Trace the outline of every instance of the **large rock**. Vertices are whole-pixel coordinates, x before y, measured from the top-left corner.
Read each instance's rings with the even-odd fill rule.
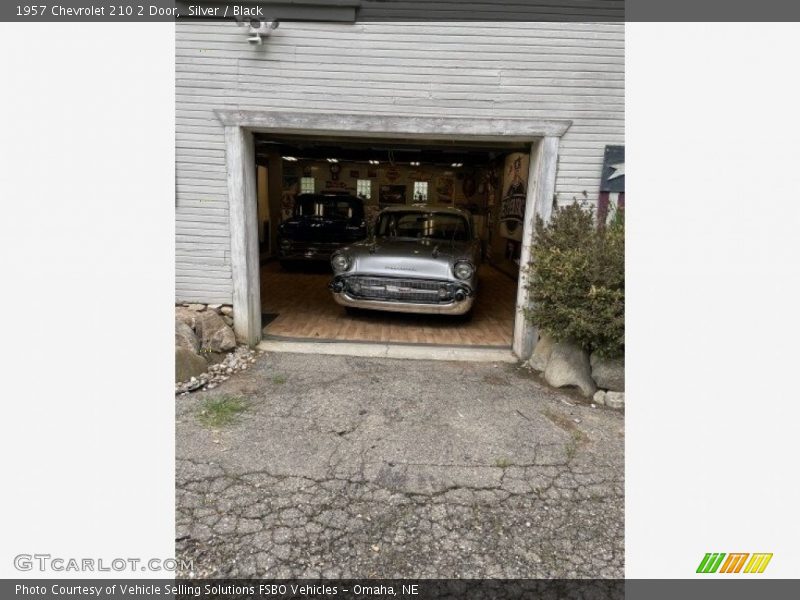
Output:
[[[202,351],[219,352],[226,352],[236,347],[236,339],[233,331],[217,313],[213,311],[205,311],[200,313],[196,313],[196,320],[195,331],[200,341],[200,347]]]
[[[587,397],[593,396],[597,389],[592,376],[589,358],[586,352],[576,345],[566,342],[559,342],[554,345],[544,374],[545,380],[554,387],[574,386],[579,388],[582,394]]]
[[[530,367],[536,371],[541,372],[545,371],[553,349],[555,342],[552,337],[546,334],[542,334],[536,345],[529,362]]]
[[[188,381],[191,377],[195,377],[205,372],[208,365],[206,359],[199,354],[200,344],[194,332],[190,326],[176,316],[175,327],[175,382],[181,382]]]
[[[624,392],[625,386],[625,376],[624,359],[620,358],[614,359],[606,359],[594,353],[590,357],[590,362],[592,369],[592,376],[598,387],[602,389],[619,392]]]
[[[198,353],[200,349],[200,344],[191,326],[184,321],[176,317],[175,326],[175,347],[177,348],[181,347],[196,353]]]
[[[176,321],[179,321],[187,325],[194,330],[196,324],[198,313],[185,307],[176,306],[175,313]]]
[[[208,365],[205,359],[198,354],[184,347],[175,347],[175,379],[176,383],[184,382],[205,372],[206,372]]]

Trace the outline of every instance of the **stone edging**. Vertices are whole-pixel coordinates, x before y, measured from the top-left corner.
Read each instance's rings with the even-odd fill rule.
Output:
[[[557,342],[547,334],[543,334],[527,364],[529,368],[543,375],[546,382],[553,387],[577,387],[584,397],[591,398],[596,404],[615,409],[623,409],[625,400],[624,387],[624,359],[606,359],[594,353],[591,356],[578,345],[568,342]]]

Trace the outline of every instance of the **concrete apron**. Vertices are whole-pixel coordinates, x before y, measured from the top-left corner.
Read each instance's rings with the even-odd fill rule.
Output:
[[[499,348],[427,345],[423,344],[396,344],[360,342],[326,342],[304,341],[263,340],[256,347],[261,350],[271,352],[369,357],[421,360],[516,363],[519,359],[515,356],[510,348]]]

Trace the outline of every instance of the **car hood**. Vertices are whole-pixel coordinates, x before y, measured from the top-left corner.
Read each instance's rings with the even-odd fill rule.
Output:
[[[352,223],[346,219],[332,218],[324,218],[312,216],[293,216],[282,223],[279,230],[281,235],[287,238],[295,240],[311,240],[322,241],[328,239],[339,239],[345,236],[348,231],[348,225],[357,226],[357,223]]]
[[[452,267],[455,261],[461,258],[468,258],[464,244],[426,240],[398,240],[378,239],[373,243],[366,241],[349,246],[348,250],[354,261],[353,273],[400,277],[405,276],[452,279]]]

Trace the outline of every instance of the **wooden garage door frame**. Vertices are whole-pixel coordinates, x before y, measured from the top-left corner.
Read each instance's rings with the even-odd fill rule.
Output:
[[[261,340],[260,266],[258,244],[255,157],[253,136],[255,132],[350,138],[368,137],[419,140],[444,140],[458,142],[510,142],[531,144],[531,155],[520,264],[528,265],[537,215],[547,221],[552,211],[560,139],[571,126],[570,120],[431,117],[311,113],[276,111],[248,111],[219,109],[215,112],[225,131],[227,182],[229,201],[234,327],[238,339],[252,346]],[[538,338],[537,329],[525,320],[522,308],[531,305],[527,287],[530,275],[528,269],[522,267],[520,271],[512,350],[521,359],[529,358]]]

